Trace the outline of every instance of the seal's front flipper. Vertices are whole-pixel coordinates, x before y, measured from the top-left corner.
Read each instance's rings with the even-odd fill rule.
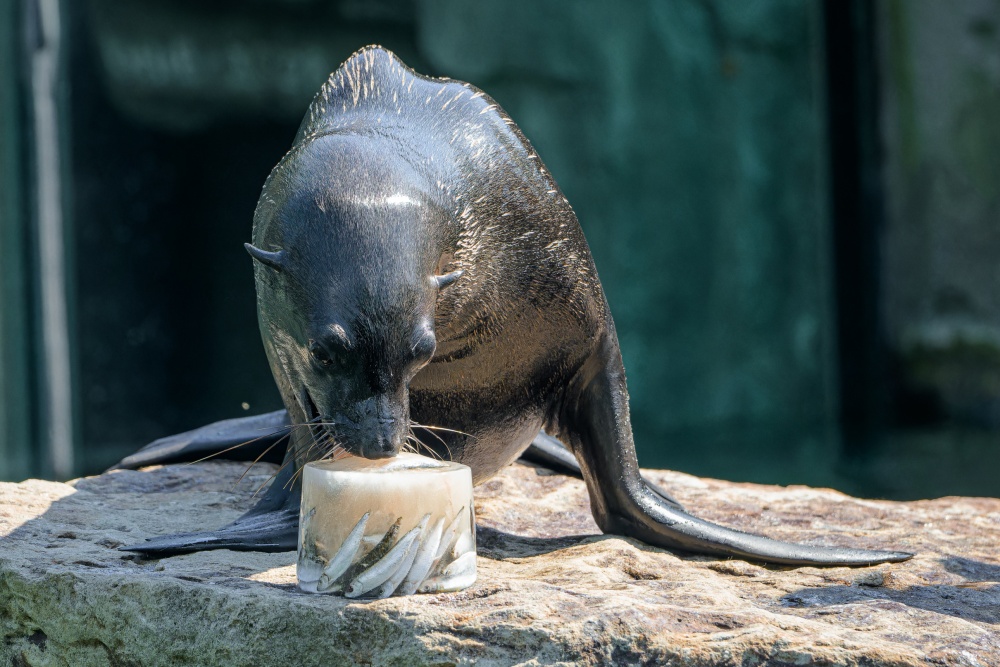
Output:
[[[777,564],[862,566],[910,559],[914,554],[892,551],[870,551],[858,549],[814,546],[787,543],[731,529],[699,519],[664,502],[644,485],[639,475],[631,431],[624,371],[613,330],[570,385],[559,424],[579,461],[587,484],[595,520],[603,531],[631,536],[653,545],[679,551],[743,558]]]
[[[208,550],[221,549],[270,552],[293,551],[297,545],[299,512],[297,508],[255,515],[246,515],[219,530],[178,534],[154,538],[142,544],[120,547],[120,550],[137,553],[151,559]]]
[[[245,461],[261,461],[279,463],[284,459],[286,446],[282,440],[289,434],[290,423],[287,411],[281,410],[275,412],[217,422],[186,432],[158,439],[118,463],[108,470],[125,469],[137,469],[145,466],[194,461],[214,457]]]
[[[556,473],[580,479],[584,479],[579,463],[574,455],[559,440],[540,431],[529,447],[522,454],[519,460],[548,469]],[[663,489],[643,476],[643,481],[649,489],[659,496],[663,501],[678,509],[683,509],[681,504]]]
[[[302,489],[293,478],[295,467],[292,463],[282,468],[261,500],[250,510],[232,523],[217,530],[177,534],[153,538],[142,544],[119,547],[123,551],[135,552],[149,558],[156,558],[207,550],[220,549],[273,552],[290,551],[297,549],[299,513]]]

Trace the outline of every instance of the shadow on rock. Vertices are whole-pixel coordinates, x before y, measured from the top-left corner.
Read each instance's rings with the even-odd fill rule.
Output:
[[[965,582],[949,583],[933,583],[893,588],[890,580],[881,585],[840,585],[817,588],[804,588],[788,594],[781,599],[784,607],[815,608],[877,602],[894,603],[980,623],[1000,624],[1000,566],[957,556],[946,556],[939,561],[947,571],[965,578]]]
[[[535,537],[521,536],[485,526],[479,525],[476,528],[477,552],[482,556],[497,560],[512,558],[524,558],[544,555],[581,544],[585,541],[594,539],[595,535],[577,535],[558,537]]]
[[[943,557],[939,561],[948,572],[961,576],[969,582],[991,582],[1000,584],[1000,565],[990,564],[963,557],[953,556]]]

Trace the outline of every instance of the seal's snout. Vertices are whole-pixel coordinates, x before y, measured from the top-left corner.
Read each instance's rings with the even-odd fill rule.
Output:
[[[386,396],[376,396],[364,402],[360,409],[361,417],[358,421],[352,439],[357,452],[362,457],[374,459],[395,457],[400,451],[407,436],[409,421],[405,403],[388,400]]]
[[[358,417],[357,428],[353,435],[356,449],[360,456],[372,459],[388,458],[396,456],[401,450],[409,431],[408,399],[406,395],[391,395],[383,393],[377,393],[355,406]]]
[[[389,441],[381,440],[375,444],[373,448],[366,457],[372,459],[391,458],[399,453],[399,449],[395,447]]]
[[[396,419],[380,419],[369,421],[365,429],[360,448],[361,456],[371,459],[390,458],[396,456],[401,450],[404,437]]]

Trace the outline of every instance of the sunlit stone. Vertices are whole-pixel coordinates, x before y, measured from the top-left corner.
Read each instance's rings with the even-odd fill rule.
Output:
[[[304,467],[297,571],[298,585],[304,592],[340,593],[348,597],[384,597],[425,592],[458,591],[471,585],[476,579],[475,533],[471,470],[465,465],[404,453],[390,459],[370,460],[358,457],[310,463]]]

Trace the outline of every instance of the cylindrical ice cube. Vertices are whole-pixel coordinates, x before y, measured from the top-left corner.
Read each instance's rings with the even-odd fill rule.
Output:
[[[475,532],[471,469],[461,464],[440,461],[409,453],[402,453],[393,458],[372,460],[356,457],[309,463],[303,469],[297,576],[300,589],[307,592],[341,593],[349,597],[384,597],[422,592],[458,591],[471,585],[476,579]]]

